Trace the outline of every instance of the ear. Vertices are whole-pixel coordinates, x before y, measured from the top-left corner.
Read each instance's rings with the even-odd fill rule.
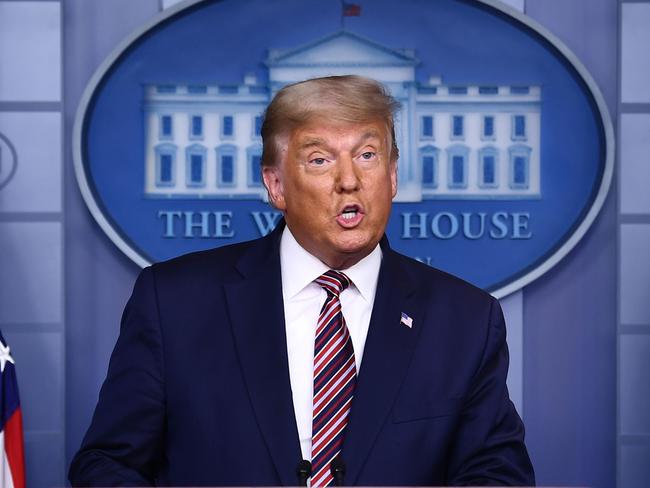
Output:
[[[389,168],[391,181],[392,193],[392,197],[393,199],[396,195],[398,186],[397,183],[397,160],[395,159],[389,163]]]
[[[284,197],[284,192],[282,174],[281,168],[278,166],[263,166],[262,171],[262,175],[265,187],[266,187],[271,205],[282,212],[286,209],[286,205]]]

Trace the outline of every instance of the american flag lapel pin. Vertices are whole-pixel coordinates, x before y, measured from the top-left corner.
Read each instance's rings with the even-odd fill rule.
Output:
[[[412,328],[413,326],[413,320],[410,316],[403,312],[401,314],[401,318],[400,323],[408,327],[408,328]]]

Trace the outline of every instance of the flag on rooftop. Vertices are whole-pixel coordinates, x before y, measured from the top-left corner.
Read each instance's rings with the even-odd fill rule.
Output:
[[[345,17],[356,16],[360,16],[361,14],[361,7],[359,4],[343,2],[343,16]]]

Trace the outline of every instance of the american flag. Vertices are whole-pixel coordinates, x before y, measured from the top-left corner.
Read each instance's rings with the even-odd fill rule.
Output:
[[[0,488],[25,488],[25,473],[22,417],[15,371],[14,360],[10,354],[10,350],[0,332],[0,450],[2,459],[0,459]]]
[[[360,4],[348,3],[344,1],[342,4],[343,14],[344,17],[355,16],[360,16],[361,14],[361,8]]]
[[[403,311],[401,314],[401,318],[400,322],[404,325],[410,328],[414,327],[413,326],[413,319],[405,313]]]

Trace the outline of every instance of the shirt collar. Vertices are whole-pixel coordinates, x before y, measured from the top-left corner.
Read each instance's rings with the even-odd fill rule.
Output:
[[[291,299],[321,275],[330,269],[327,265],[304,249],[296,240],[286,225],[280,241],[280,252],[283,295],[285,299]],[[382,253],[379,243],[372,252],[354,265],[342,271],[348,276],[365,300],[372,304],[374,300],[382,257]]]

